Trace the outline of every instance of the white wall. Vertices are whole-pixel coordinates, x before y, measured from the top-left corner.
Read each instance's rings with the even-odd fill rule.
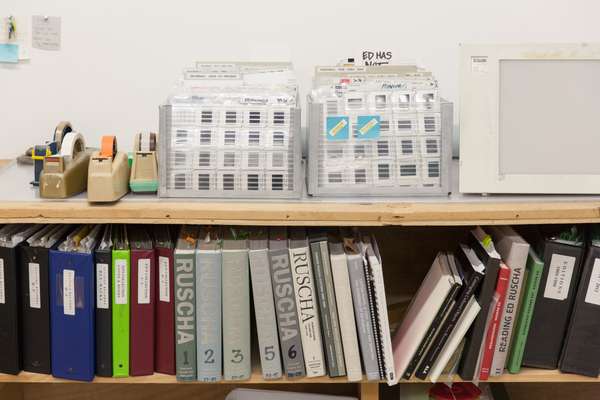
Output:
[[[0,135],[4,141],[0,147],[0,157],[14,156],[29,146],[49,138],[58,121],[67,119],[88,138],[88,144],[97,145],[102,134],[118,134],[121,148],[131,149],[133,134],[141,130],[157,130],[158,106],[165,98],[182,68],[197,60],[276,59],[291,57],[300,76],[303,99],[309,87],[314,64],[330,64],[366,49],[392,49],[395,58],[415,60],[435,73],[440,83],[442,95],[456,102],[458,95],[457,45],[461,42],[553,42],[600,41],[600,2],[592,0],[445,0],[388,0],[307,0],[167,1],[145,0],[0,0],[0,15],[37,15],[62,16],[62,48],[60,52],[31,51],[31,61],[17,66],[0,65]]]

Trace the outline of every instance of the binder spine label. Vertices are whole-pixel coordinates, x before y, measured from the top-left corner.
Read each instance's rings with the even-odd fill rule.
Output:
[[[28,263],[29,285],[30,308],[41,309],[40,276],[40,267],[38,263]]]
[[[115,303],[119,305],[126,305],[127,303],[128,284],[127,269],[127,261],[123,259],[116,259],[115,262]]]
[[[571,279],[574,269],[576,258],[571,256],[557,254],[553,254],[551,259],[544,294],[544,298],[559,300],[561,301],[567,299],[569,291]]]
[[[594,261],[593,267],[588,286],[585,298],[585,302],[594,305],[600,305],[600,259],[596,258]]]
[[[4,259],[0,257],[0,304],[6,304],[5,285],[4,264]]]
[[[137,282],[138,294],[138,298],[137,300],[138,304],[150,304],[150,259],[138,259],[138,277]]]
[[[75,271],[66,269],[63,272],[63,301],[64,315],[75,316]]]
[[[110,298],[109,287],[109,272],[108,264],[104,263],[98,263],[96,267],[96,303],[98,309],[109,309],[109,302]]]
[[[170,273],[169,258],[164,256],[159,256],[158,264],[159,268],[159,301],[168,303],[170,300]]]

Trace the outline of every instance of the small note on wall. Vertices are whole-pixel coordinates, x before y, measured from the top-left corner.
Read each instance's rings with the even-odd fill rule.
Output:
[[[27,17],[13,16],[1,16],[0,21],[0,62],[5,63],[16,63],[30,58],[28,40],[30,38],[29,21]],[[14,57],[15,51],[17,54],[17,60],[15,61]]]
[[[32,46],[37,49],[57,51],[61,49],[61,17],[33,16],[32,21]]]

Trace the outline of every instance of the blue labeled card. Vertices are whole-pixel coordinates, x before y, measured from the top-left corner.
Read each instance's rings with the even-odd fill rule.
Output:
[[[328,141],[343,140],[348,140],[349,136],[350,128],[349,117],[345,116],[328,116],[326,120],[326,136]]]
[[[365,116],[357,116],[357,126],[356,130],[355,135],[357,139],[375,139],[379,138],[380,134],[380,116],[376,115],[369,115]]]

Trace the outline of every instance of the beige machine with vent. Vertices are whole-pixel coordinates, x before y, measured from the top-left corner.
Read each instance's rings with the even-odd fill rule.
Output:
[[[89,162],[88,185],[88,202],[115,202],[128,193],[129,169],[128,158],[126,153],[117,151],[117,144],[116,137],[112,136],[103,136],[100,150],[93,153]]]
[[[71,131],[64,135],[59,153],[57,154],[45,157],[43,161],[43,170],[41,171],[39,183],[40,192],[40,196],[44,198],[61,199],[70,197],[86,190],[88,175],[88,165],[90,158],[90,153],[86,151],[85,141],[83,137],[79,132]]]
[[[135,136],[133,159],[129,183],[130,187],[133,192],[156,192],[158,189],[158,174],[157,149],[157,135],[154,133],[140,133]]]

